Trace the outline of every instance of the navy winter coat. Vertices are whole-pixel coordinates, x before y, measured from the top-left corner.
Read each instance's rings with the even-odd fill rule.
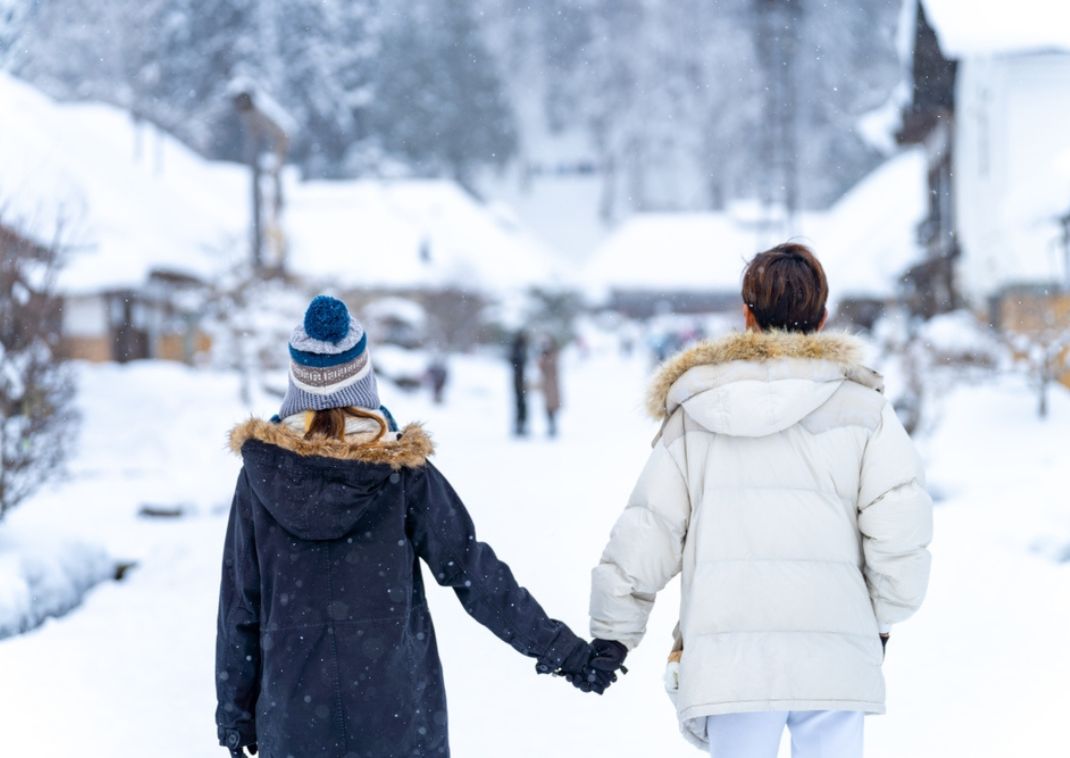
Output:
[[[440,472],[426,460],[432,445],[420,427],[408,427],[397,440],[362,446],[323,439],[308,441],[281,425],[252,420],[234,430],[230,443],[244,458],[230,515],[224,552],[217,639],[217,721],[221,745],[258,743],[263,758],[390,758],[449,755],[445,690],[418,559],[424,559],[438,583],[453,588],[468,613],[522,653],[538,659],[540,670],[557,670],[567,657],[581,655],[586,646],[563,623],[549,618],[489,546],[476,540],[473,523],[460,500]]]

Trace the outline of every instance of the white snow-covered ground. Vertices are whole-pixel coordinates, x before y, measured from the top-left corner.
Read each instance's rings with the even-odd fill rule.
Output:
[[[74,535],[105,546],[111,555],[140,562],[124,583],[104,583],[73,613],[28,634],[0,642],[0,756],[124,758],[149,754],[169,758],[224,755],[214,742],[213,650],[218,568],[227,507],[239,463],[224,448],[225,430],[249,412],[239,404],[237,377],[163,364],[81,367],[84,427],[70,479],[19,508],[2,529]],[[944,401],[936,431],[923,444],[938,502],[931,595],[918,617],[894,631],[888,654],[889,715],[867,720],[868,755],[878,758],[1063,755],[1070,745],[1061,723],[1070,705],[1070,601],[1070,563],[1056,560],[1070,540],[1069,468],[1070,392],[1056,390],[1048,422],[1034,420],[1034,396],[1023,381],[1010,377],[953,391]],[[422,396],[403,395],[384,385],[383,398],[401,420],[425,419],[438,442],[437,461],[467,502],[484,539],[491,543],[550,612],[585,632],[589,572],[647,454],[655,428],[639,412],[647,362],[596,350],[587,360],[568,355],[564,388],[567,407],[560,441],[508,439],[508,369],[495,357],[454,358],[447,406],[435,408]],[[535,675],[532,664],[474,623],[448,592],[431,583],[429,593],[443,656],[450,702],[453,753],[460,758],[699,756],[680,736],[660,679],[677,608],[675,583],[658,599],[647,640],[629,659],[630,673],[603,698],[579,693],[560,680]],[[148,521],[135,516],[141,503],[185,504],[192,514],[181,520]]]

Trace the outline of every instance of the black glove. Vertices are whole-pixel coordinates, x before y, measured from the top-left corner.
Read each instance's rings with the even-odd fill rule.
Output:
[[[596,639],[590,644],[590,656],[581,672],[567,674],[568,681],[582,691],[591,692],[601,695],[613,683],[617,681],[616,671],[621,670],[626,673],[623,663],[627,655],[627,649],[621,642]]]
[[[231,758],[246,758],[246,752],[247,750],[249,755],[256,755],[258,750],[257,744],[253,743],[253,744],[245,746],[243,751],[243,747],[230,748]]]
[[[882,646],[882,653],[886,651],[887,644],[890,637],[890,634],[880,634],[880,638]]]
[[[572,674],[577,674],[581,672],[591,656],[591,648],[589,644],[573,636],[574,645],[563,657],[552,652],[539,659],[536,665],[536,671],[541,674],[551,674],[568,676]]]
[[[627,647],[619,641],[612,640],[594,639],[590,645],[593,655],[588,664],[594,668],[606,671],[615,671],[622,668],[628,653]]]

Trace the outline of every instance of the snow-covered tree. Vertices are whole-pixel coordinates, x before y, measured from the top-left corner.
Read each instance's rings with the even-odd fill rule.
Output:
[[[473,0],[420,0],[408,4],[389,19],[380,56],[375,121],[385,149],[423,170],[447,175],[471,188],[473,175],[478,167],[505,164],[516,150],[515,122],[495,61],[484,43]]]
[[[290,154],[311,175],[376,173],[405,163],[413,173],[451,176],[473,186],[482,169],[520,158],[528,164],[553,163],[561,156],[535,153],[543,133],[570,136],[563,143],[589,146],[590,157],[603,175],[603,214],[614,217],[634,210],[720,208],[736,199],[769,196],[771,188],[796,196],[800,207],[824,207],[872,167],[880,156],[857,135],[857,119],[889,98],[900,74],[893,37],[902,0],[409,0],[404,3],[364,0],[0,0],[0,18],[13,13],[22,18],[18,55],[0,56],[1,63],[60,97],[103,99],[158,122],[209,155],[237,159],[243,157],[243,137],[226,89],[237,76],[247,77],[294,115],[299,127]]]
[[[32,7],[30,0],[0,0],[0,68],[9,67],[19,53],[16,44],[24,30],[27,23],[27,18]]]
[[[228,92],[229,83],[240,76],[265,84],[268,53],[265,46],[271,42],[262,19],[269,5],[255,0],[161,0],[165,4],[156,32],[158,41],[156,61],[159,71],[155,93],[164,124],[202,150],[215,156],[237,159],[243,156],[244,142],[239,120],[236,116]]]
[[[367,36],[374,22],[374,9],[370,3],[339,0],[275,0],[265,12],[266,20],[274,28],[269,80],[274,83],[278,97],[301,126],[294,147],[294,157],[312,173],[318,175],[337,174],[348,151],[358,137],[358,115],[366,103],[372,82],[372,59],[377,47]]]
[[[0,518],[60,471],[75,433],[71,403],[74,390],[72,379],[59,355],[61,304],[52,287],[60,261],[56,248],[30,243],[0,220]]]

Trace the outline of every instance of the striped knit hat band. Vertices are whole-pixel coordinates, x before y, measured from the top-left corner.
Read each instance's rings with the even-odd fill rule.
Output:
[[[313,300],[305,314],[304,322],[294,330],[289,345],[291,360],[287,393],[279,415],[284,418],[302,411],[354,406],[377,411],[380,406],[376,381],[369,353],[367,336],[362,326],[341,301],[327,296],[318,296]]]

